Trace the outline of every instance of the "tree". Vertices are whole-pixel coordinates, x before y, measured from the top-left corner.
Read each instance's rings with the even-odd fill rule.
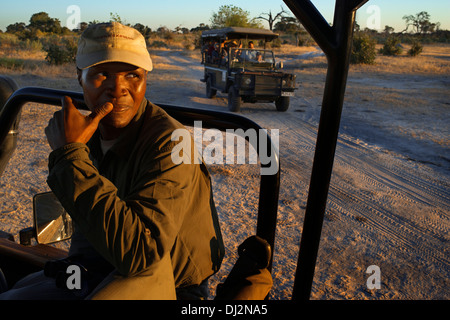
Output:
[[[400,55],[403,51],[400,40],[398,37],[394,36],[389,36],[386,40],[386,41],[382,48],[379,50],[381,54],[386,55],[394,56],[396,55]]]
[[[280,21],[276,23],[274,27],[274,31],[287,33],[295,36],[295,41],[297,46],[300,45],[313,45],[314,41],[298,20],[294,17],[289,17],[283,16]]]
[[[49,17],[48,13],[44,12],[40,12],[32,15],[30,19],[30,23],[27,27],[33,32],[39,30],[43,32],[51,33],[55,33],[57,34],[61,33],[62,29],[60,22],[58,19],[54,19]]]
[[[134,28],[140,32],[144,37],[146,39],[148,39],[150,37],[152,30],[148,26],[144,26],[144,25],[140,23],[136,23],[133,27]]]
[[[16,23],[8,25],[6,29],[6,32],[10,33],[14,33],[14,34],[18,33],[22,33],[26,30],[26,26],[25,23],[21,22],[20,23]]]
[[[269,25],[269,28],[272,32],[273,28],[273,24],[274,24],[276,20],[280,19],[284,16],[282,15],[288,13],[285,11],[284,10],[282,6],[281,7],[282,11],[278,12],[273,18],[271,11],[268,12],[270,13],[261,13],[261,15],[255,19],[262,19],[268,21]],[[267,18],[260,16],[262,15],[266,15],[268,16]]]
[[[203,24],[205,23],[200,23],[199,26],[196,27],[191,29],[190,32],[199,32],[207,30],[211,30],[210,29],[209,25]]]
[[[213,14],[211,18],[212,28],[238,27],[243,27],[262,28],[261,24],[254,19],[256,18],[250,19],[249,17],[250,13],[238,7],[231,5],[224,5],[220,7],[218,12]]]
[[[423,12],[420,12],[415,15],[406,15],[401,19],[404,19],[406,23],[406,29],[402,32],[406,32],[408,30],[411,25],[416,33],[422,34],[427,33],[431,33],[439,29],[440,23],[431,23],[430,20],[430,15],[425,11],[421,11]]]
[[[354,36],[352,42],[352,50],[350,58],[350,63],[355,64],[374,64],[376,56],[376,41],[372,38],[366,33],[362,32],[357,32]]]
[[[302,31],[302,27],[298,20],[294,17],[282,17],[280,21],[275,24],[274,30],[277,31],[289,33],[293,34],[298,33]]]
[[[86,22],[80,22],[78,26],[78,28],[72,30],[75,31],[73,32],[81,33],[88,27],[88,23]]]
[[[390,26],[387,25],[386,24],[383,32],[387,35],[388,35],[394,32],[394,28]]]
[[[127,26],[130,26],[130,24],[129,24],[122,20],[122,19],[119,14],[110,12],[110,22],[117,22]]]

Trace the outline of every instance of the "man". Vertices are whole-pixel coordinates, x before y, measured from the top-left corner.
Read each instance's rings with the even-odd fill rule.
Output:
[[[173,130],[184,127],[159,108],[145,99],[147,72],[153,70],[152,62],[142,35],[135,29],[113,22],[90,26],[81,36],[78,47],[77,60],[78,79],[84,93],[85,102],[91,112],[88,116],[82,115],[68,96],[63,99],[61,111],[56,112],[45,131],[50,145],[53,150],[49,157],[48,185],[74,220],[75,230],[69,253],[74,261],[92,269],[102,282],[77,297],[93,299],[172,299],[190,297],[198,297],[207,280],[220,266],[224,250],[212,195],[210,177],[204,164],[173,164],[170,153],[177,142],[170,140]],[[25,281],[18,284],[14,298],[29,297]],[[65,290],[63,294],[73,299],[71,290]]]
[[[255,50],[254,43],[251,41],[248,42],[249,49],[243,51],[241,55],[241,59],[242,59],[245,61],[257,62],[261,62],[262,61],[262,57],[260,52]]]

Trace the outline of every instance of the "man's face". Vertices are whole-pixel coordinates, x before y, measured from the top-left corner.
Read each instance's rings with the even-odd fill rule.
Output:
[[[97,65],[78,73],[79,80],[84,92],[84,99],[89,109],[93,111],[108,102],[112,103],[114,107],[112,111],[101,121],[101,129],[110,136],[118,136],[123,128],[127,126],[136,114],[142,101],[145,96],[147,71],[143,69],[129,64],[116,62],[110,62]]]

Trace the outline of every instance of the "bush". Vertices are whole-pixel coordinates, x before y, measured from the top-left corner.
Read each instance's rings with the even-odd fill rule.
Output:
[[[70,62],[74,62],[76,57],[77,49],[77,45],[75,41],[76,40],[64,39],[61,44],[57,44],[56,42],[52,42],[48,44],[44,50],[48,53],[45,59],[48,63],[58,65]]]
[[[380,53],[384,55],[392,55],[390,56],[396,55],[400,55],[403,51],[399,38],[391,36],[392,37],[387,38],[387,39],[383,47],[383,48],[380,49]]]
[[[353,39],[352,51],[350,59],[350,63],[355,64],[374,64],[376,56],[376,48],[375,50],[376,41],[368,35],[364,33],[359,33],[354,36]]]
[[[411,56],[416,56],[420,54],[423,50],[423,46],[417,41],[413,41],[412,45],[408,53]]]
[[[163,41],[158,40],[154,40],[154,41],[151,42],[153,43],[149,43],[148,46],[154,48],[168,48],[168,45]]]
[[[3,67],[9,69],[21,69],[24,65],[24,61],[20,59],[12,58],[1,57],[0,60],[0,67]]]
[[[305,32],[303,33],[301,33],[298,38],[298,42],[297,45],[300,46],[312,46],[316,45],[315,41],[311,36],[309,33]]]
[[[20,43],[20,47],[25,50],[29,50],[34,52],[39,51],[41,51],[43,47],[41,42],[39,41],[27,39],[28,40],[23,41]]]
[[[185,50],[187,50],[191,51],[195,50],[196,46],[195,48],[195,44],[189,43],[184,43],[183,47],[184,47]]]
[[[270,43],[271,48],[281,48],[281,39],[277,38],[275,39],[271,42]]]

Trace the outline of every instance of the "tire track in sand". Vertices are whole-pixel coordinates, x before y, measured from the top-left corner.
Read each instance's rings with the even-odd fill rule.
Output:
[[[331,207],[338,211],[341,216],[358,220],[372,232],[391,241],[395,249],[414,255],[419,259],[436,265],[448,272],[449,259],[448,252],[436,250],[436,246],[441,246],[449,241],[449,200],[450,196],[448,190],[443,186],[423,177],[427,173],[419,170],[405,170],[404,164],[392,159],[385,161],[383,154],[375,154],[369,150],[365,150],[351,141],[340,139],[338,150],[336,155],[335,170],[337,176],[331,184],[329,202]],[[359,177],[360,181],[355,181],[354,176]],[[366,241],[373,241],[367,237]]]

